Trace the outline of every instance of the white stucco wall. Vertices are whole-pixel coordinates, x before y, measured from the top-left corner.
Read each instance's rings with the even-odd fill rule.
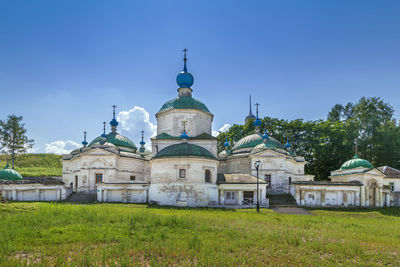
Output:
[[[196,136],[205,133],[212,134],[212,125],[213,115],[208,113],[203,112],[199,110],[191,109],[173,109],[158,114],[156,115],[157,121],[157,134],[166,133],[173,136],[180,136],[183,130],[182,121],[186,121],[186,131],[189,136]]]

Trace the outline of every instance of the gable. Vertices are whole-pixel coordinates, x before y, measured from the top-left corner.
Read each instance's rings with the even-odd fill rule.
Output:
[[[79,155],[84,156],[108,156],[115,155],[115,154],[109,151],[105,150],[101,148],[95,148],[84,152]]]

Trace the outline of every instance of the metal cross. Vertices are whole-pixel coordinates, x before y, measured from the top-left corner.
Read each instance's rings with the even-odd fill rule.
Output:
[[[189,50],[185,48],[185,49],[182,50],[183,53],[184,51],[184,56],[186,59],[186,54]]]
[[[142,142],[144,138],[144,131],[143,130],[141,131],[142,137]]]
[[[114,105],[112,106],[113,108],[113,117],[115,120],[115,108],[118,106]]]
[[[103,132],[105,135],[106,127],[106,123],[104,120],[103,125]]]
[[[84,140],[86,143],[86,136],[87,132],[85,130],[84,132]]]
[[[187,121],[182,121],[183,129],[184,133],[185,132],[187,131],[184,129],[186,129],[186,125]]]
[[[256,107],[256,111],[257,117],[258,119],[258,113],[259,113],[258,109],[260,105],[261,104],[257,103],[255,105]]]

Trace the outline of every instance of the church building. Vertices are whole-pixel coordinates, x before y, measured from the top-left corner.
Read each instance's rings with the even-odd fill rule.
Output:
[[[164,103],[155,115],[157,122],[157,134],[151,138],[151,151],[146,151],[142,132],[139,149],[129,138],[118,133],[118,122],[115,115],[117,106],[113,105],[113,116],[110,122],[110,132],[106,133],[106,122],[103,123],[103,132],[89,143],[86,139],[86,131],[81,147],[64,156],[62,162],[62,179],[48,178],[23,178],[15,171],[7,167],[0,171],[0,193],[3,198],[11,200],[34,201],[61,201],[66,199],[70,194],[84,192],[94,195],[98,202],[144,203],[174,206],[207,207],[254,207],[258,201],[262,207],[270,206],[268,197],[272,194],[291,194],[299,206],[320,207],[379,207],[400,205],[400,171],[387,166],[374,168],[370,162],[359,158],[357,153],[338,170],[332,171],[329,181],[314,181],[314,177],[304,173],[306,163],[304,157],[295,154],[288,139],[284,145],[262,128],[257,103],[255,116],[253,113],[250,99],[250,112],[245,121],[253,121],[255,132],[231,144],[226,140],[223,145],[225,149],[219,154],[217,148],[217,138],[212,135],[212,124],[214,116],[205,104],[193,97],[194,76],[187,71],[187,57],[185,48],[183,71],[177,75],[177,96]]]

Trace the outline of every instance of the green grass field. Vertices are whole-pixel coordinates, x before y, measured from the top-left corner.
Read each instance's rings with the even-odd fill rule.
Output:
[[[62,175],[62,164],[61,162],[62,156],[58,155],[50,154],[21,154],[16,156],[15,163],[15,168],[24,178],[29,176],[34,177],[60,176]],[[4,168],[8,158],[10,161],[10,156],[0,155],[0,168]],[[11,160],[10,163],[11,166]]]
[[[400,208],[389,208],[378,210],[341,211],[337,210],[312,210],[314,216],[278,214],[265,208],[259,215],[253,210],[184,209],[153,207],[144,205],[122,204],[104,204],[78,205],[59,203],[7,203],[0,205],[0,266],[12,266],[30,264],[45,266],[115,266],[150,265],[154,266],[177,265],[227,266],[302,265],[314,266],[343,264],[363,266],[370,265],[400,265]]]

